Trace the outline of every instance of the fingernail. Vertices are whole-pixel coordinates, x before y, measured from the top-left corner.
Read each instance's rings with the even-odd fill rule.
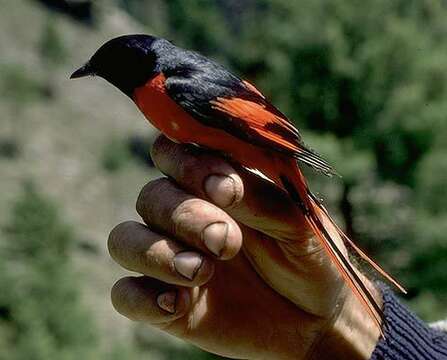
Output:
[[[228,224],[223,222],[215,222],[205,227],[202,232],[202,239],[209,250],[214,254],[219,257],[220,257],[222,250],[225,245],[228,233]]]
[[[174,264],[176,271],[182,275],[192,281],[202,264],[202,257],[198,254],[194,252],[182,252],[177,254],[174,258]]]
[[[171,291],[173,292],[168,292],[158,295],[157,299],[157,303],[160,308],[172,314],[176,313],[175,312],[176,299],[177,295],[175,291]]]
[[[204,190],[207,196],[216,204],[222,207],[228,207],[234,202],[236,195],[235,182],[231,177],[223,175],[210,175],[205,179],[204,186]]]

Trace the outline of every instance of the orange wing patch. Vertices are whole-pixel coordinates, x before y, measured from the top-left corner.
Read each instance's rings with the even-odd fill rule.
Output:
[[[283,114],[263,99],[259,99],[259,102],[240,98],[218,98],[209,102],[213,108],[231,118],[236,126],[246,131],[256,138],[255,142],[271,148],[278,151],[289,154],[296,159],[329,176],[337,174],[333,168],[323,159],[317,154],[311,150],[307,149],[302,142],[298,131],[288,120]]]
[[[238,119],[242,122],[263,139],[268,140],[282,148],[292,152],[300,152],[301,147],[298,133],[291,123],[268,110],[264,104],[251,101],[239,98],[218,98],[210,102],[214,109],[226,114],[233,118]]]

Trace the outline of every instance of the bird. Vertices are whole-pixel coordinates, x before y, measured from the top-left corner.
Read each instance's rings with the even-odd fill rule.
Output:
[[[219,152],[246,168],[259,171],[277,186],[286,192],[302,212],[307,223],[346,283],[364,307],[384,336],[382,325],[385,321],[382,309],[355,270],[344,251],[337,245],[336,236],[341,237],[345,244],[400,290],[405,293],[405,289],[376,263],[341,230],[322,203],[310,190],[300,166],[305,164],[328,176],[336,174],[334,168],[317,153],[305,145],[300,133],[290,120],[267,99],[252,83],[237,76],[218,63],[196,52],[178,47],[166,39],[146,34],[131,34],[113,38],[102,45],[84,65],[71,74],[72,79],[90,76],[99,76],[118,88],[133,101],[147,119],[167,137],[176,143],[191,144]],[[328,230],[330,225],[336,232]]]

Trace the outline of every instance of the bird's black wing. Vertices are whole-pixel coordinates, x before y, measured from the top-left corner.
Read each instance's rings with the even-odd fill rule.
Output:
[[[204,125],[221,129],[239,138],[255,145],[267,147],[279,152],[287,154],[328,175],[336,174],[333,168],[317,154],[305,146],[298,131],[287,118],[287,117],[266,100],[264,96],[252,85],[234,76],[221,66],[215,63],[198,58],[199,64],[195,63],[184,65],[165,74],[167,78],[165,85],[169,96],[185,110]]]

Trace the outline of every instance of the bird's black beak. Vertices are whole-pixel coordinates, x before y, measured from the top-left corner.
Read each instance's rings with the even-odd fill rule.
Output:
[[[94,75],[94,72],[89,62],[86,63],[86,64],[81,67],[71,74],[70,79],[74,79],[88,76],[93,75]]]

